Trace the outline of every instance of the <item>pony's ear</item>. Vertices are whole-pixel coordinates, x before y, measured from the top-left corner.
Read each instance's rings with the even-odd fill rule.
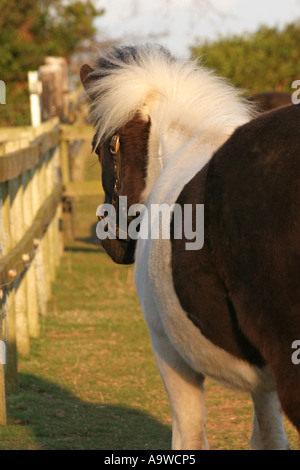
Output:
[[[80,71],[80,75],[81,81],[85,89],[87,89],[92,79],[92,78],[88,76],[94,71],[88,64],[84,64],[83,66],[82,64]]]

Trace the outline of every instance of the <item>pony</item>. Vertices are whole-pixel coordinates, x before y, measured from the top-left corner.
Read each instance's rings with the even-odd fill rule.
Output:
[[[154,44],[117,46],[101,52],[93,68],[86,64],[80,70],[81,80],[90,99],[90,116],[95,129],[93,148],[100,159],[105,200],[97,212],[101,244],[114,262],[122,264],[134,263],[135,282],[140,303],[150,334],[152,349],[169,400],[172,416],[172,450],[197,450],[209,448],[206,434],[205,377],[209,376],[230,388],[246,391],[251,395],[254,409],[253,429],[250,440],[250,449],[290,449],[283,425],[283,411],[300,432],[300,370],[297,345],[300,338],[300,272],[299,268],[300,200],[300,144],[299,139],[300,107],[293,105],[257,116],[252,104],[223,78],[195,62],[177,60],[164,47]],[[161,207],[170,208],[169,217],[162,217]],[[185,226],[185,216],[191,227],[183,233],[178,228]],[[130,211],[122,204],[125,197]],[[157,234],[152,236],[154,227],[159,227]],[[129,230],[133,224],[137,231]]]

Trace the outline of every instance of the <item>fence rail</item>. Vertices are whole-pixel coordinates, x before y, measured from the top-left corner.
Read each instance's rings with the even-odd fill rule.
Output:
[[[15,388],[18,383],[18,368],[17,359],[19,353],[27,357],[30,353],[30,339],[38,337],[40,332],[40,317],[46,313],[47,302],[51,295],[51,283],[55,279],[56,271],[63,248],[61,227],[62,213],[62,193],[61,132],[59,120],[55,118],[36,128],[0,128],[0,310],[1,314],[0,329],[0,355],[1,359],[0,382],[0,423],[6,424],[6,411],[5,390]],[[6,348],[6,359],[4,352]]]

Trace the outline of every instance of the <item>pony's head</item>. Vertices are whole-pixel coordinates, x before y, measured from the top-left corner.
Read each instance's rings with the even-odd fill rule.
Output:
[[[124,110],[124,116],[120,120],[120,112],[112,107],[108,103],[104,105],[99,97],[101,93],[105,103],[105,93],[101,90],[108,88],[109,77],[118,71],[118,59],[124,64],[129,64],[131,59],[136,58],[135,49],[130,47],[120,49],[114,47],[114,52],[98,59],[95,70],[86,64],[81,67],[80,75],[84,87],[91,99],[91,118],[96,129],[92,144],[93,151],[97,154],[102,168],[102,184],[105,194],[104,204],[110,204],[115,208],[116,218],[115,237],[108,237],[100,240],[102,245],[112,259],[118,264],[130,264],[134,262],[134,257],[136,241],[129,238],[119,237],[119,196],[127,196],[127,207],[140,202],[144,188],[147,172],[147,160],[150,119],[144,114],[138,111]],[[121,108],[124,99],[126,99],[126,88],[119,102]],[[127,223],[131,221],[130,216]]]

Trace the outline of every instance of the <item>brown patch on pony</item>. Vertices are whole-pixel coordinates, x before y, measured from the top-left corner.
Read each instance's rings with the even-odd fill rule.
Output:
[[[121,128],[119,132],[121,148],[122,162],[122,182],[124,194],[128,199],[128,207],[133,204],[140,202],[142,193],[145,188],[145,182],[147,174],[148,156],[148,145],[150,130],[150,120],[146,121],[137,114],[134,118]]]
[[[188,317],[208,340],[240,359],[245,360],[258,366],[263,366],[265,363],[258,352],[245,337],[238,324],[236,314],[226,288],[215,267],[209,250],[207,236],[201,250],[190,251],[185,249],[186,238],[176,239],[172,238],[172,268],[174,288],[182,307],[187,313]],[[204,191],[208,164],[184,187],[176,202],[181,205],[183,211],[184,204],[193,204],[193,221],[195,221],[195,200],[199,204],[204,203]],[[171,233],[174,233],[174,220],[172,220]]]
[[[283,409],[300,433],[300,366],[292,363],[292,342],[300,337],[300,144],[299,136],[300,122],[300,106],[293,105],[264,114],[238,129],[216,153],[209,164],[206,183],[205,206],[208,217],[207,234],[217,269],[225,284],[234,307],[240,328],[270,366],[275,380],[280,401]]]

